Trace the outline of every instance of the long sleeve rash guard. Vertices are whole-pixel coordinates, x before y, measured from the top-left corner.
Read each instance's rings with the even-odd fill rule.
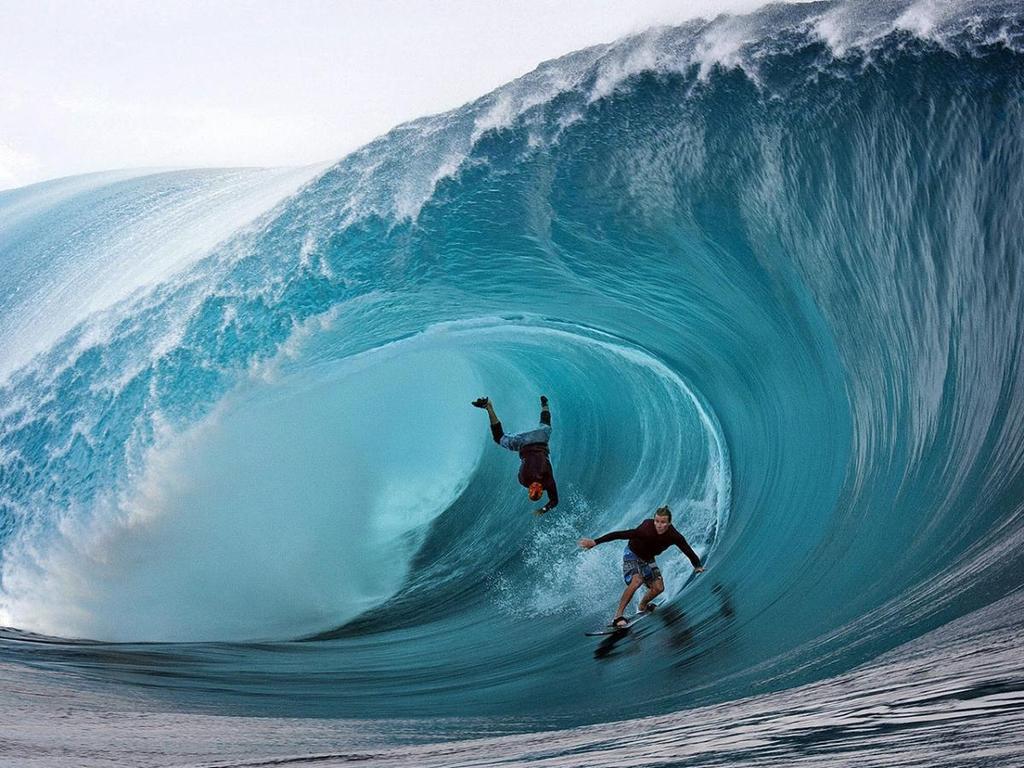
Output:
[[[521,464],[518,479],[521,485],[527,487],[533,482],[540,482],[548,495],[547,511],[558,505],[558,491],[549,458],[549,443],[551,431],[551,415],[548,407],[543,407],[540,414],[539,424],[537,428],[524,432],[512,434],[505,434],[500,420],[490,426],[494,441],[502,447],[518,453],[521,459]]]
[[[671,546],[675,545],[687,556],[694,568],[701,567],[701,561],[680,532],[670,524],[664,534],[658,534],[653,519],[647,519],[634,529],[610,532],[593,540],[598,544],[614,540],[628,540],[628,548],[641,559],[649,562],[654,560],[656,556],[662,553]]]

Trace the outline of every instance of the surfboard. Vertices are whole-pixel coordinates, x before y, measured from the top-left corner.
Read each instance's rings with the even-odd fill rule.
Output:
[[[627,617],[627,623],[625,626],[615,627],[611,625],[607,625],[597,630],[585,632],[585,636],[604,636],[620,634],[625,634],[640,621],[654,613],[654,610],[637,612]],[[651,604],[656,609],[658,604]]]

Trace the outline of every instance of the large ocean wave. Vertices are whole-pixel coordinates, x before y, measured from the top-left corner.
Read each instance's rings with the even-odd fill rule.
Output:
[[[0,193],[0,626],[0,658],[70,674],[71,685],[146,691],[164,707],[241,714],[369,718],[385,731],[393,717],[448,717],[450,733],[524,731],[679,711],[831,679],[954,620],[1016,595],[1024,584],[1024,397],[1021,370],[1024,228],[1024,20],[1013,3],[844,3],[770,6],[755,14],[666,27],[566,56],[460,109],[404,125],[325,170],[96,175]],[[669,587],[660,613],[627,639],[595,643],[582,633],[609,618],[620,588],[618,546],[579,551],[576,539],[636,524],[664,502],[708,566],[698,577],[678,552],[658,559]],[[553,402],[552,454],[563,504],[538,519],[515,480],[516,457],[494,447],[473,397],[490,394],[507,429],[531,427],[542,392]]]

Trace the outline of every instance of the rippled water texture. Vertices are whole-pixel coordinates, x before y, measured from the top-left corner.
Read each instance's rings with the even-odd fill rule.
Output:
[[[1021,254],[1024,250],[1024,24],[1014,3],[845,3],[770,6],[751,16],[691,22],[571,54],[457,110],[406,124],[326,169],[103,174],[0,192],[0,626],[0,678],[7,693],[0,755],[53,765],[66,748],[84,765],[132,752],[140,765],[370,760],[382,764],[708,765],[801,763],[1019,765],[1024,451]],[[678,552],[658,557],[668,586],[659,612],[626,638],[583,636],[609,620],[621,587],[619,542],[582,552],[575,540],[635,525],[664,503],[708,567],[698,576]],[[487,393],[509,431],[535,425],[540,393],[551,398],[560,507],[539,519],[515,479],[517,458],[492,444],[485,416],[468,402]],[[63,730],[52,727],[66,706],[77,713]],[[148,726],[127,737],[122,720]]]

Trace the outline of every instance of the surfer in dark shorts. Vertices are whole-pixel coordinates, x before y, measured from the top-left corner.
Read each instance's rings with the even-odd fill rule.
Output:
[[[509,450],[518,452],[521,462],[518,477],[518,482],[526,488],[531,501],[539,501],[545,491],[548,496],[548,501],[542,508],[535,510],[535,514],[544,514],[558,505],[558,493],[549,456],[549,442],[551,430],[551,417],[547,399],[543,394],[540,398],[541,403],[540,422],[537,428],[524,432],[506,435],[489,399],[484,396],[472,402],[472,406],[487,410],[492,436],[497,444]]]
[[[583,538],[578,543],[583,549],[590,549],[598,544],[614,540],[628,540],[623,556],[623,576],[626,586],[619,603],[612,626],[623,627],[629,624],[623,614],[640,585],[646,585],[647,591],[639,603],[639,611],[653,610],[650,601],[664,590],[664,583],[660,570],[655,563],[655,557],[673,545],[677,546],[689,559],[696,573],[702,573],[704,569],[699,558],[679,531],[671,525],[672,513],[668,505],[656,509],[653,519],[647,519],[634,529],[610,532],[595,539]]]

